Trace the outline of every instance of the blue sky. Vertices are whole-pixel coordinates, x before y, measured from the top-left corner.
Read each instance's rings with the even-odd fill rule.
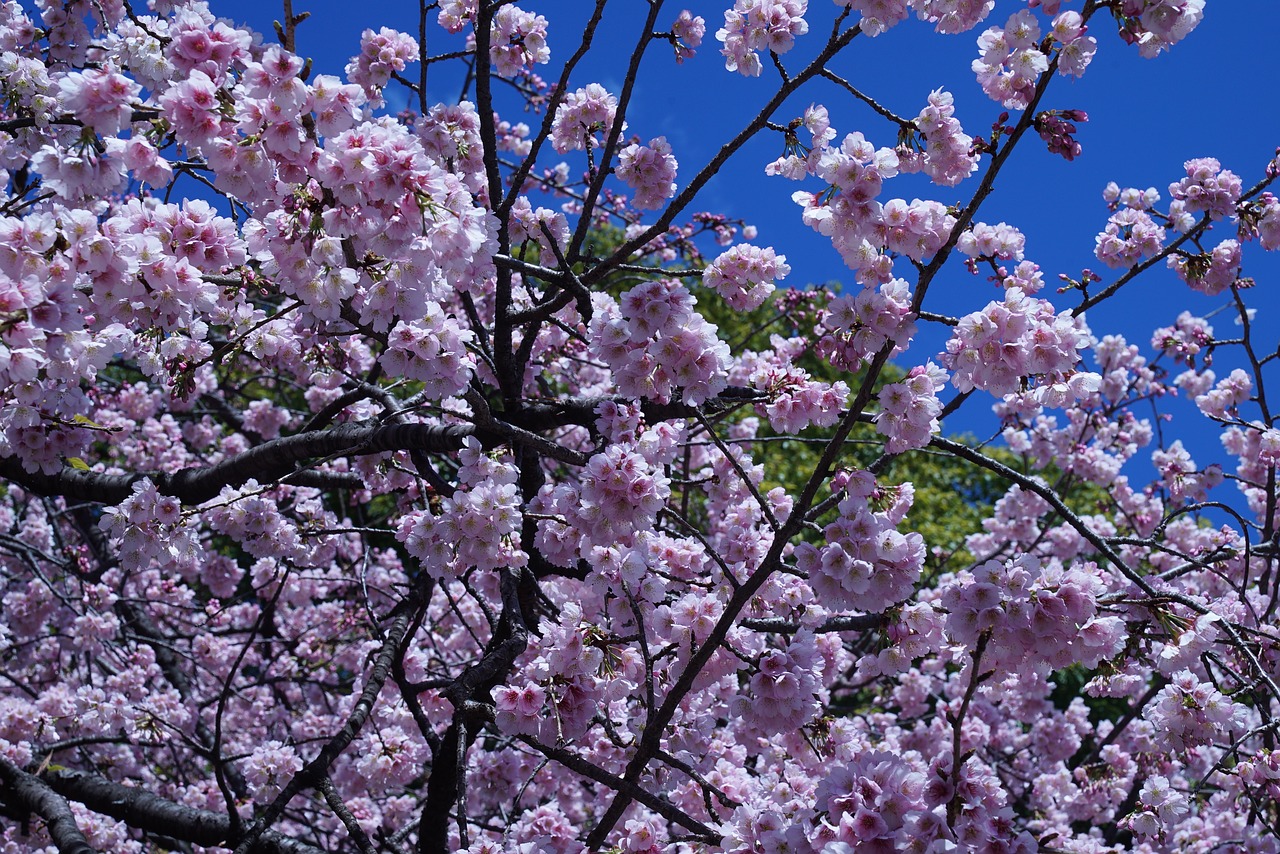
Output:
[[[1094,236],[1107,222],[1101,192],[1107,182],[1158,189],[1167,204],[1169,183],[1182,177],[1185,159],[1214,155],[1252,186],[1280,142],[1280,111],[1275,108],[1275,5],[1269,0],[1216,0],[1207,4],[1205,20],[1189,38],[1155,60],[1145,60],[1121,41],[1103,15],[1091,31],[1101,46],[1083,79],[1058,78],[1041,107],[1086,110],[1090,118],[1078,135],[1084,153],[1072,163],[1048,153],[1038,139],[1029,137],[1006,168],[978,219],[1011,222],[1027,234],[1027,257],[1044,267],[1048,281],[1090,266],[1110,282],[1117,274],[1093,259]],[[662,44],[656,44],[643,63],[627,129],[643,139],[665,134],[687,178],[771,95],[777,76],[749,79],[725,71],[714,36],[729,1],[686,4],[707,20],[708,34],[699,55],[679,66]],[[976,31],[945,37],[913,19],[877,39],[859,38],[833,62],[833,70],[900,115],[914,116],[933,88],[951,90],[965,131],[984,137],[1002,108],[982,95],[970,67],[980,30],[1002,22],[1024,4],[1003,2]],[[760,228],[757,243],[773,244],[794,268],[787,285],[853,280],[829,242],[804,226],[790,197],[797,184],[763,175],[763,165],[781,153],[781,136],[765,133],[739,153],[705,190],[697,207],[742,218]],[[315,73],[340,73],[365,27],[391,26],[417,34],[416,2],[353,3],[334,0],[294,0],[294,10],[313,13],[298,29],[298,51],[315,59]],[[1087,318],[1096,335],[1118,332],[1146,350],[1153,328],[1169,324],[1184,307],[1202,315],[1228,304],[1228,295],[1210,299],[1194,293],[1161,267],[1137,279],[1112,303],[1090,310]],[[644,8],[635,1],[612,5],[575,87],[594,80],[617,92],[621,85],[637,22],[618,14]],[[859,130],[879,145],[893,145],[895,128],[825,80],[819,81],[774,118],[784,123],[814,100],[826,104],[840,134]],[[539,69],[552,79],[573,46],[591,4],[584,0],[528,1],[521,7],[547,15],[553,63]],[[1280,329],[1279,258],[1254,246],[1246,248],[1244,272],[1259,282],[1247,299],[1258,308],[1259,333]],[[955,264],[936,281],[925,308],[956,314],[978,309],[996,293],[988,283]],[[888,181],[883,197],[934,198],[949,204],[966,201],[976,178],[953,189],[932,187],[915,175]],[[282,13],[275,3],[212,0],[213,12],[248,24],[272,39],[271,21]],[[812,29],[783,60],[789,69],[800,68],[830,29],[835,4],[813,0],[808,15]],[[433,102],[458,98],[457,70],[438,65],[431,68],[429,95]],[[987,402],[973,401],[946,427],[990,431]],[[1205,423],[1187,443],[1202,462],[1219,455],[1215,428]],[[458,48],[461,42],[436,26],[432,12],[427,41],[432,53]],[[943,339],[928,335],[912,352],[922,361]],[[1234,332],[1228,315],[1214,318],[1219,334]],[[675,3],[659,20],[667,25],[683,7]],[[1062,308],[1076,301],[1068,295],[1050,297]],[[1220,227],[1216,239],[1232,236]]]

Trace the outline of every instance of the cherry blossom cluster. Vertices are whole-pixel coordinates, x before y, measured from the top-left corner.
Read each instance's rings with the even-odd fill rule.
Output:
[[[301,181],[314,162],[315,142],[307,133],[302,117],[314,107],[313,95],[300,77],[304,64],[302,60],[277,47],[267,49],[260,62],[246,62],[245,76],[241,85],[245,86],[245,97],[237,116],[239,130],[248,137],[260,137],[263,148],[288,166],[284,169],[284,176],[293,181]],[[345,124],[349,109],[339,118],[338,109],[334,107],[334,115],[339,124]],[[359,96],[349,89],[346,97],[353,102]]]
[[[1109,182],[1104,189],[1103,196],[1108,203],[1109,209],[1114,211],[1120,205],[1130,208],[1145,210],[1151,209],[1160,199],[1159,191],[1154,187],[1149,187],[1144,190],[1132,187],[1121,189],[1116,182]]]
[[[141,91],[140,85],[114,69],[88,69],[83,72],[70,72],[57,80],[59,90],[58,107],[64,111],[75,115],[96,132],[105,136],[118,133],[129,121],[132,111],[132,107]]]
[[[863,287],[855,296],[843,295],[833,301],[821,322],[822,337],[817,342],[816,351],[838,369],[854,370],[883,347],[891,343],[896,351],[905,349],[915,332],[909,288],[905,281],[896,279],[878,287]]]
[[[1242,248],[1238,240],[1228,239],[1220,243],[1209,252],[1198,255],[1186,255],[1178,254],[1170,256],[1168,264],[1191,289],[1214,297],[1238,283],[1241,264]]]
[[[462,31],[466,23],[474,20],[477,10],[477,0],[445,0],[440,3],[437,23],[448,32],[455,34]]]
[[[944,628],[946,615],[930,602],[915,602],[902,607],[884,630],[885,646],[876,653],[864,656],[858,663],[857,678],[874,678],[880,676],[909,673],[914,661],[941,650],[946,643]],[[921,686],[904,682],[894,691],[905,708],[911,704],[903,700]]]
[[[1038,77],[1049,69],[1049,57],[1040,50],[1041,29],[1039,22],[1031,11],[1024,9],[1011,16],[1003,27],[991,27],[980,36],[978,42],[980,56],[972,62],[972,67],[983,90],[991,99],[1010,109],[1024,109],[1029,105]]]
[[[786,278],[791,268],[785,263],[786,255],[777,255],[771,247],[757,247],[750,244],[739,244],[718,256],[703,272],[703,284],[717,291],[735,310],[748,311],[761,306],[774,290],[774,281]]]
[[[1168,827],[1176,823],[1189,812],[1186,795],[1175,789],[1167,778],[1156,775],[1147,778],[1139,792],[1139,810],[1134,812],[1128,822],[1128,826],[1136,833],[1148,837],[1157,837]]]
[[[619,154],[619,162],[616,171],[617,176],[636,192],[632,204],[637,210],[651,210],[659,208],[670,198],[675,195],[676,185],[674,181],[678,164],[665,137],[659,137],[649,141],[647,146],[634,143],[623,148]]]
[[[1137,44],[1143,57],[1152,57],[1182,40],[1203,20],[1205,0],[1123,0],[1119,8],[1126,17],[1125,26],[1120,33],[1126,40]]]
[[[312,563],[312,548],[302,540],[296,522],[280,511],[280,503],[287,502],[291,490],[282,488],[279,492],[265,487],[250,478],[240,489],[225,487],[209,508],[209,523],[214,529],[236,541],[251,555],[257,558],[270,558],[279,557],[301,564]]]
[[[936,90],[921,115],[927,144],[902,144],[896,149],[876,148],[860,131],[846,135],[837,148],[829,144],[837,136],[830,126],[825,108],[814,106],[792,124],[805,126],[813,137],[813,147],[804,154],[793,129],[787,131],[789,140],[784,155],[767,166],[766,173],[798,179],[812,173],[828,185],[822,192],[796,191],[791,198],[803,208],[801,221],[830,239],[860,281],[888,282],[892,277],[893,252],[920,261],[933,255],[946,244],[956,220],[946,206],[936,201],[892,199],[883,203],[877,201],[885,181],[899,173],[925,171],[939,184],[954,186],[977,167],[971,139],[960,130],[948,92]]]
[[[1195,316],[1189,311],[1182,311],[1173,325],[1155,330],[1152,339],[1152,346],[1178,362],[1194,368],[1196,358],[1213,339],[1215,331],[1205,318]]]
[[[1246,782],[1257,785],[1264,789],[1269,797],[1280,797],[1280,752],[1270,750],[1259,754],[1256,762],[1242,762],[1236,767],[1237,774]]]
[[[667,479],[656,471],[642,455],[621,445],[614,445],[602,453],[595,455],[588,463],[583,477],[579,509],[576,517],[582,525],[583,532],[596,542],[603,543],[613,538],[644,526],[656,515],[668,493]]]
[[[1017,228],[1002,222],[993,226],[985,223],[976,223],[969,229],[962,233],[955,247],[970,258],[991,258],[1023,261],[1026,238]]]
[[[204,556],[195,519],[183,515],[181,502],[172,496],[161,495],[150,479],[141,479],[134,483],[130,496],[116,507],[105,512],[101,524],[104,531],[114,540],[122,561],[141,566],[153,563],[161,567],[192,567]]]
[[[563,213],[543,207],[533,209],[530,200],[524,196],[520,196],[515,201],[511,209],[510,232],[513,244],[531,244],[539,247],[539,259],[541,263],[549,265],[557,262],[556,248],[563,252],[567,246],[570,235],[568,221]],[[544,228],[551,234],[551,241],[548,241]]]
[[[882,211],[885,236],[885,247],[918,262],[933,256],[946,244],[952,233],[956,219],[941,202],[915,199],[908,203],[900,199],[895,199],[885,203]],[[872,263],[872,271],[881,281],[886,277],[887,259],[883,256],[866,259]],[[865,253],[865,244],[858,248]],[[849,256],[844,259],[849,263]]]
[[[547,743],[555,743],[581,736],[588,728],[603,697],[598,696],[602,683],[600,672],[605,662],[606,651],[592,642],[591,627],[578,603],[566,603],[557,621],[543,620],[536,654],[523,669],[530,679],[523,686],[511,685],[501,687],[494,698],[498,725],[505,733],[532,735]],[[550,714],[543,708],[549,702]]]
[[[535,511],[549,518],[539,524],[537,546],[549,559],[570,565],[597,545],[605,547],[628,542],[630,535],[649,526],[670,493],[670,481],[632,445],[616,444],[592,457],[579,486],[564,485],[543,490],[534,503]]]
[[[962,392],[978,387],[1000,397],[1022,391],[1027,378],[1037,378],[1040,396],[1061,394],[1065,400],[1078,398],[1097,388],[1090,383],[1098,377],[1076,371],[1080,350],[1091,344],[1092,338],[1083,320],[1072,315],[1070,311],[1057,313],[1047,300],[1028,296],[1016,287],[1006,290],[1003,300],[990,302],[984,310],[961,318],[941,357],[944,366],[952,371],[952,383]],[[1044,399],[1045,405],[1061,405],[1062,400]],[[1054,389],[1065,382],[1066,389]]]
[[[733,8],[725,12],[725,26],[716,32],[716,38],[725,45],[720,52],[725,58],[725,69],[751,77],[759,76],[762,66],[757,51],[766,50],[779,55],[787,53],[794,45],[795,38],[808,33],[808,24],[803,17],[806,12],[808,0],[735,0]]]
[[[767,417],[772,428],[780,433],[795,434],[810,426],[829,427],[835,424],[847,404],[849,388],[843,381],[829,383],[814,379],[803,369],[785,359],[780,363],[762,362],[750,375],[751,386],[767,394],[768,402],[757,404],[757,411]]]
[[[862,32],[871,37],[879,36],[897,24],[906,19],[909,13],[908,9],[910,0],[844,0],[842,4],[861,13],[859,24]]]
[[[801,117],[794,119],[789,127],[791,136],[787,137],[783,155],[773,162],[767,165],[765,170],[767,175],[782,175],[793,180],[800,180],[809,172],[815,159],[812,155],[815,150],[820,151],[828,145],[836,136],[836,130],[831,127],[827,108],[820,104],[813,104],[806,108]],[[812,145],[807,148],[800,142],[796,129],[803,126],[809,133]]]
[[[263,803],[269,803],[303,766],[303,762],[293,747],[277,740],[270,740],[255,748],[252,754],[244,760],[244,773],[246,782],[252,786],[254,800]]]
[[[1265,485],[1269,479],[1269,473],[1277,461],[1276,448],[1277,434],[1275,430],[1256,423],[1251,423],[1243,427],[1231,427],[1224,431],[1221,438],[1223,448],[1239,461],[1235,472],[1240,478],[1237,485],[1247,500],[1251,511],[1265,517],[1268,500],[1268,491]],[[1223,474],[1215,464],[1198,477],[1209,479],[1209,486],[1222,482]]]
[[[1243,369],[1236,368],[1226,377],[1216,383],[1211,391],[1207,387],[1215,378],[1213,371],[1207,370],[1198,375],[1192,374],[1201,378],[1205,388],[1204,392],[1195,395],[1194,401],[1202,413],[1209,417],[1224,419],[1235,413],[1239,405],[1249,400],[1253,389],[1253,382]]]
[[[897,148],[900,172],[905,173],[925,172],[936,183],[942,186],[955,186],[978,169],[978,161],[973,138],[963,132],[960,122],[955,117],[954,97],[948,91],[936,90],[930,93],[927,105],[912,122],[926,140],[921,150],[901,145]]]
[[[696,54],[696,48],[700,47],[706,31],[705,20],[700,16],[693,15],[689,10],[683,9],[673,23],[671,29],[671,38],[677,62],[679,63],[691,58]]]
[[[928,783],[925,769],[898,754],[882,751],[866,751],[833,769],[818,786],[815,796],[827,814],[825,821],[833,838],[824,850],[843,853],[879,843],[895,850],[906,850],[913,839],[924,841],[939,831],[939,817],[932,815],[925,791]]]
[[[1159,691],[1143,716],[1153,726],[1152,739],[1163,749],[1180,752],[1202,745],[1230,738],[1247,723],[1247,712],[1242,706],[1220,692],[1211,682],[1200,679],[1188,669],[1173,675],[1171,681]]]
[[[935,24],[935,28],[939,33],[954,34],[965,32],[976,26],[994,9],[994,0],[841,0],[841,4],[861,12],[862,16],[860,23],[862,31],[872,37],[880,35],[907,18],[912,7],[920,20]]]
[[[1127,631],[1120,617],[1100,615],[1097,600],[1107,587],[1096,564],[1078,563],[1066,568],[1056,561],[1043,563],[1028,554],[1007,561],[991,560],[958,574],[952,583],[944,586],[942,601],[948,613],[945,631],[956,641],[973,650],[983,647],[978,667],[1004,675],[1024,667],[1061,668],[1080,661],[1090,668],[1122,649]]]
[[[1026,429],[1007,428],[1002,434],[1010,448],[1021,454],[1027,454],[1039,469],[1052,465],[1065,465],[1077,476],[1097,484],[1110,487],[1117,481],[1122,467],[1142,448],[1150,444],[1154,433],[1151,423],[1128,412],[1112,422],[1100,418],[1088,407],[1077,404],[1067,408],[1062,418],[1052,415],[1037,414]],[[1138,396],[1150,393],[1127,385],[1116,401],[1127,401],[1130,395]]]
[[[164,59],[174,69],[186,73],[196,70],[204,71],[210,78],[220,82],[235,62],[244,61],[249,55],[253,42],[251,34],[222,21],[214,20],[208,11],[188,7],[176,9],[172,21],[166,21],[172,41],[164,52]],[[142,44],[134,45],[136,53],[130,50],[130,58],[136,60],[131,66],[148,60],[146,47],[151,47],[144,39]],[[145,29],[129,27],[129,23],[121,22],[126,31],[136,39],[146,35]],[[148,83],[156,82],[154,77]]]
[[[462,452],[463,466],[458,474],[461,488],[450,497],[441,498],[438,508],[405,514],[398,527],[397,538],[403,542],[409,553],[421,560],[424,568],[435,577],[458,576],[472,567],[487,569],[524,565],[528,557],[521,550],[520,521],[520,501],[516,484],[518,472],[509,462],[489,458],[472,437]]]
[[[654,609],[653,624],[658,637],[678,648],[680,657],[687,658],[696,647],[706,643],[723,611],[722,597],[714,593],[695,591],[681,595],[668,604],[661,605]]]
[[[1093,349],[1093,356],[1102,377],[1100,392],[1108,401],[1121,402],[1133,395],[1163,394],[1167,389],[1166,384],[1162,381],[1146,356],[1142,355],[1139,346],[1130,343],[1121,335],[1107,335],[1097,342]]]
[[[470,330],[462,328],[455,318],[445,315],[437,303],[429,303],[424,317],[411,323],[400,321],[388,334],[388,345],[381,362],[389,375],[420,381],[427,395],[433,399],[440,399],[460,393],[467,386],[475,367],[474,357],[467,351],[467,345],[474,336]]]
[[[897,529],[912,506],[914,492],[908,488],[881,488],[868,472],[855,472],[846,480],[845,493],[838,506],[839,517],[824,528],[825,544],[819,547],[806,543],[798,545],[795,551],[797,568],[808,574],[809,583],[818,597],[830,607],[844,607],[872,613],[881,612],[905,599],[910,593],[923,565],[925,550],[923,539],[915,532],[903,533]]]
[[[767,735],[771,735],[793,729],[797,722],[808,723],[821,711],[823,659],[811,633],[801,632],[792,636],[784,648],[769,650],[762,655],[748,683],[749,693],[740,694],[731,705],[734,712],[741,715],[750,726]]]
[[[1256,231],[1263,249],[1272,250],[1280,248],[1280,201],[1272,193],[1264,193],[1258,201],[1256,209]],[[1246,238],[1252,237],[1253,231],[1245,232]]]
[[[410,35],[383,26],[377,33],[368,28],[361,34],[360,53],[346,66],[346,73],[351,83],[361,86],[371,103],[379,106],[382,102],[381,91],[390,80],[393,74],[403,71],[409,63],[417,60],[419,49],[417,41]]]
[[[824,147],[815,157],[815,173],[856,207],[870,202],[879,195],[883,181],[896,175],[898,171],[898,157],[895,151],[885,148],[878,149],[858,131],[845,136],[838,148]]]
[[[1081,14],[1074,10],[1062,10],[1053,20],[1051,34],[1059,46],[1057,56],[1059,73],[1079,77],[1083,75],[1097,50],[1097,41],[1094,37],[1086,35],[1088,28],[1084,23]]]
[[[550,61],[551,53],[546,41],[548,21],[545,17],[509,5],[499,8],[493,18],[490,47],[490,59],[498,76],[513,77],[532,68],[533,64],[545,64]]]
[[[1205,157],[1189,160],[1183,165],[1188,176],[1169,186],[1170,196],[1185,204],[1185,209],[1191,212],[1205,212],[1215,221],[1235,215],[1236,204],[1242,192],[1241,178],[1230,171],[1223,169],[1217,159]]]
[[[892,149],[877,149],[858,132],[846,136],[837,149],[825,145],[812,151],[805,162],[807,169],[827,183],[828,189],[818,194],[802,191],[793,194],[792,199],[803,208],[802,220],[813,229],[829,237],[848,265],[861,275],[874,269],[877,274],[885,272],[892,262],[879,251],[885,240],[876,229],[882,219],[880,205],[875,200],[880,193],[884,180],[898,174],[898,156]],[[901,225],[925,239],[929,233],[938,231],[925,208],[909,221],[905,210],[901,222],[890,222],[895,226]]]
[[[1179,438],[1165,451],[1152,451],[1151,460],[1160,474],[1162,483],[1169,492],[1170,497],[1176,502],[1185,501],[1204,501],[1208,496],[1208,491],[1222,482],[1222,468],[1216,465],[1209,466],[1202,470],[1193,459]]]
[[[946,386],[947,373],[933,363],[929,362],[922,366],[913,367],[903,382],[886,384],[879,393],[880,411],[876,417],[876,429],[888,439],[885,450],[893,455],[909,449],[927,447],[931,435],[937,433],[940,427],[937,417],[941,414],[942,404],[936,395]]]
[[[619,390],[625,395],[635,398],[646,397],[662,402],[671,400],[678,389],[684,402],[696,405],[716,394],[727,385],[724,374],[728,363],[728,347],[717,338],[715,327],[694,310],[696,299],[678,281],[668,279],[643,283],[623,293],[618,303],[599,301],[590,327],[592,352],[610,367]]]
[[[601,134],[606,137],[612,130],[618,105],[617,98],[597,82],[567,94],[557,110],[551,130],[551,140],[556,152],[563,154],[573,150],[594,149],[602,144],[595,134]]]

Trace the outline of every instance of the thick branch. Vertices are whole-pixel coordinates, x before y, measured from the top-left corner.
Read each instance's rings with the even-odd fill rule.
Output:
[[[143,831],[207,847],[232,845],[237,841],[230,837],[230,823],[227,815],[174,803],[142,788],[123,785],[85,772],[70,770],[58,770],[45,773],[50,787],[62,796],[81,803],[95,812],[111,817]],[[261,836],[250,850],[255,854],[324,854],[320,850],[279,833],[268,831]]]
[[[136,482],[149,477],[161,493],[174,496],[190,506],[215,498],[224,487],[238,487],[252,479],[264,484],[277,481],[321,488],[359,488],[363,482],[352,474],[297,470],[297,466],[331,458],[397,451],[444,453],[460,450],[467,437],[474,436],[488,447],[502,444],[531,445],[542,454],[579,466],[583,461],[577,453],[536,434],[570,425],[591,425],[597,417],[595,408],[606,399],[626,402],[624,398],[600,397],[531,404],[504,420],[491,416],[484,424],[439,426],[414,423],[361,422],[305,432],[265,442],[214,465],[184,469],[174,473],[150,472],[108,474],[65,467],[55,474],[26,471],[17,457],[0,458],[0,477],[39,495],[58,495],[69,499],[115,505],[127,498]],[[706,412],[717,412],[760,397],[754,390],[730,388],[701,408]],[[678,402],[665,405],[644,403],[644,412],[648,422],[693,416],[695,410]]]
[[[497,628],[480,660],[465,670],[443,692],[455,708],[454,718],[441,742],[439,749],[433,752],[433,762],[418,825],[419,832],[418,851],[422,854],[448,851],[449,814],[460,794],[460,757],[479,732],[481,727],[469,725],[467,718],[475,707],[490,702],[490,692],[508,676],[516,659],[527,647],[529,634],[520,598],[520,585],[523,573],[508,568],[500,571],[500,590],[503,607]],[[475,697],[485,701],[477,704]]]
[[[887,621],[884,614],[865,614],[861,615],[831,616],[811,630],[816,633],[849,632],[863,632],[881,628]],[[783,634],[794,634],[804,627],[800,623],[778,618],[759,618],[743,620],[741,626],[756,631],[773,632]]]
[[[354,423],[319,431],[302,433],[269,441],[214,465],[184,469],[174,473],[152,472],[115,475],[83,471],[67,467],[55,474],[27,472],[15,456],[0,460],[0,476],[34,493],[116,505],[130,495],[134,482],[149,477],[161,493],[177,497],[186,504],[198,504],[216,497],[224,487],[241,485],[252,479],[262,483],[284,480],[297,483],[296,465],[328,457],[365,455],[398,450],[414,450],[439,453],[461,449],[465,438],[478,432],[469,425],[436,426],[420,424]]]
[[[47,830],[61,854],[96,854],[95,849],[90,846],[77,825],[69,805],[64,797],[52,789],[41,779],[24,771],[0,755],[0,779],[5,784],[0,793],[0,801],[11,807],[16,807],[39,816],[44,822]]]

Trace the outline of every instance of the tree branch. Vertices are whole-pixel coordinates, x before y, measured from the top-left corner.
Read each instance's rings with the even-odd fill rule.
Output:
[[[226,815],[179,804],[161,797],[143,788],[124,785],[85,772],[63,769],[44,773],[49,786],[60,795],[83,804],[95,812],[112,817],[144,832],[157,834],[207,847],[234,845],[237,840],[231,838],[230,821]],[[262,834],[250,850],[254,854],[325,854],[321,850],[279,833],[270,831]]]
[[[16,807],[39,816],[44,822],[49,835],[57,846],[60,854],[98,854],[87,842],[78,826],[66,799],[37,777],[24,771],[4,757],[0,755],[0,778],[4,783],[4,789],[0,791],[0,798],[7,806]]]
[[[67,467],[54,474],[26,471],[15,456],[0,460],[0,476],[40,495],[59,495],[72,499],[116,505],[128,497],[135,482],[149,477],[161,493],[177,497],[185,504],[198,504],[216,497],[225,486],[239,486],[252,479],[262,483],[277,481],[350,485],[361,485],[361,481],[331,480],[336,475],[309,472],[305,475],[321,475],[321,480],[299,476],[295,466],[321,458],[349,455],[356,456],[401,450],[415,450],[438,453],[460,450],[465,438],[479,431],[468,425],[448,425],[358,423],[341,425],[327,430],[297,434],[269,441],[214,465],[184,469],[174,473],[146,472],[117,475],[83,471]]]
[[[717,845],[722,837],[720,833],[689,815],[672,803],[648,791],[639,785],[611,773],[567,750],[545,744],[532,736],[520,735],[519,739],[549,758],[581,775],[618,791],[622,791],[663,817],[690,830]]]

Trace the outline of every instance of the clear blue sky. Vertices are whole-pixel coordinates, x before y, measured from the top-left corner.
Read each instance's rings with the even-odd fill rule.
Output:
[[[1207,4],[1205,20],[1188,39],[1153,61],[1122,43],[1102,15],[1092,31],[1101,44],[1092,66],[1081,80],[1058,78],[1041,106],[1087,110],[1091,120],[1080,129],[1083,154],[1072,164],[1048,153],[1037,139],[1028,139],[1002,175],[979,219],[1014,223],[1028,236],[1027,256],[1045,268],[1047,280],[1091,266],[1109,281],[1117,275],[1093,259],[1094,237],[1107,220],[1100,191],[1111,179],[1123,186],[1156,187],[1167,203],[1167,185],[1183,175],[1181,164],[1190,157],[1213,155],[1252,185],[1280,142],[1280,110],[1274,105],[1276,6],[1271,0],[1216,0]],[[748,79],[725,71],[714,36],[729,0],[687,4],[707,20],[708,35],[698,56],[679,67],[661,43],[645,58],[628,129],[643,138],[666,135],[686,177],[707,161],[728,133],[740,127],[769,96],[777,76]],[[970,68],[978,32],[1026,4],[1005,0],[979,29],[957,36],[940,36],[913,19],[877,39],[860,38],[834,62],[833,69],[899,115],[914,116],[933,88],[945,87],[956,96],[957,116],[971,135],[985,135],[1001,108],[981,94]],[[790,196],[797,184],[763,175],[763,166],[781,152],[778,134],[764,134],[733,159],[705,191],[699,207],[740,217],[760,227],[759,243],[770,243],[786,255],[793,269],[788,285],[852,279],[828,241],[803,226]],[[351,3],[334,0],[295,0],[294,10],[313,12],[298,30],[298,51],[315,59],[316,72],[341,74],[365,27],[391,26],[417,34],[416,2]],[[1162,267],[1140,278],[1112,303],[1087,315],[1095,334],[1119,332],[1146,350],[1153,327],[1169,324],[1183,307],[1206,314],[1229,300],[1196,295]],[[596,79],[614,92],[620,88],[637,23],[614,10],[637,11],[646,4],[625,2],[612,6],[576,86]],[[894,127],[832,85],[821,81],[774,118],[783,123],[816,99],[827,105],[840,134],[859,130],[879,145],[893,145]],[[520,5],[548,16],[553,59],[545,74],[553,78],[574,44],[590,5],[583,0],[529,1]],[[1280,332],[1280,258],[1258,251],[1246,252],[1246,273],[1259,281],[1249,300],[1259,308],[1259,332]],[[955,265],[934,285],[927,308],[952,314],[976,310],[995,293],[986,282]],[[281,15],[278,3],[211,0],[212,11],[248,24],[272,39],[271,21]],[[931,197],[947,203],[964,201],[976,178],[950,190],[928,186],[915,176],[888,182],[884,197]],[[783,61],[798,69],[830,28],[834,3],[812,0],[808,16],[812,30]],[[458,98],[456,71],[433,65],[429,89],[432,102]],[[975,429],[990,423],[985,402],[973,401],[947,429]],[[1219,455],[1215,430],[1206,424],[1189,443],[1201,463]],[[435,25],[432,11],[427,40],[432,53],[454,49],[461,44]],[[1227,315],[1216,317],[1219,334],[1234,330]],[[666,26],[683,6],[673,3],[660,19]],[[1053,297],[1061,308],[1075,298]],[[1216,239],[1232,236],[1219,227]]]

